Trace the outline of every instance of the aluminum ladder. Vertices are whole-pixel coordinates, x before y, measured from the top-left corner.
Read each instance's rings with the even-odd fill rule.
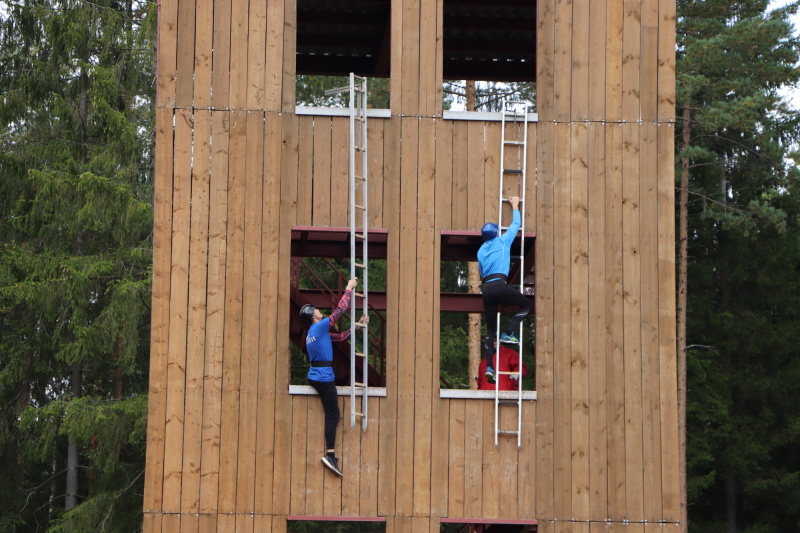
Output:
[[[328,94],[349,92],[349,195],[350,229],[350,279],[358,276],[361,283],[361,292],[354,291],[354,296],[361,298],[362,305],[361,316],[368,314],[368,197],[367,178],[368,174],[367,135],[367,79],[350,73],[349,85],[324,91]],[[368,427],[368,399],[369,333],[368,324],[359,322],[359,307],[355,298],[351,298],[350,310],[351,314],[350,369],[350,404],[351,428],[355,428],[357,417],[362,419],[362,430],[366,431]],[[356,381],[356,371],[359,363],[362,371],[362,382]],[[361,411],[356,410],[356,395],[362,396]]]
[[[519,291],[524,293],[525,275],[525,215],[526,205],[525,200],[526,186],[527,126],[528,102],[504,99],[502,113],[501,134],[499,210],[498,219],[501,231],[509,227],[502,224],[504,203],[508,203],[511,196],[518,196],[520,200],[521,225],[520,230],[520,255],[512,258],[520,261],[520,280]],[[524,320],[521,324],[517,333],[519,360],[519,371],[499,371],[500,333],[500,313],[497,312],[497,332],[494,365],[496,370],[494,408],[494,445],[498,446],[498,435],[516,435],[518,448],[521,447],[523,343]],[[500,406],[516,407],[517,413],[517,429],[500,429],[499,424]],[[516,376],[517,388],[516,399],[500,398],[499,384],[501,375]],[[512,191],[508,196],[504,195],[506,190]]]

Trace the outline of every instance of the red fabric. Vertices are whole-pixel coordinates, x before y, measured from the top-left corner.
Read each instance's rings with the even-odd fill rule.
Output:
[[[499,353],[499,368],[495,368],[496,371],[518,371],[520,359],[517,352],[503,345],[502,344]],[[495,390],[495,384],[488,382],[485,377],[486,365],[486,360],[484,357],[480,363],[478,375],[478,390]],[[499,390],[518,390],[518,386],[517,381],[511,379],[510,375],[499,375]],[[526,365],[522,362],[522,378],[528,376],[528,370]],[[496,360],[493,353],[492,361]]]
[[[335,327],[336,323],[349,309],[351,294],[352,294],[350,290],[346,290],[338,303],[337,307],[329,317],[331,328]],[[334,342],[340,342],[346,340],[350,337],[351,330],[349,328],[342,332],[336,332],[334,331],[330,333],[331,341]]]

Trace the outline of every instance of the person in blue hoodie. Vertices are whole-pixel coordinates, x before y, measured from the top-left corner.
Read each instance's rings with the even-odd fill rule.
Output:
[[[481,289],[484,308],[484,318],[487,324],[487,333],[484,345],[486,365],[485,377],[490,383],[494,383],[495,375],[492,359],[494,352],[494,343],[497,331],[497,315],[500,304],[520,307],[501,336],[499,341],[507,343],[519,343],[514,333],[519,325],[530,311],[531,303],[524,295],[506,284],[510,266],[510,248],[521,225],[519,207],[520,197],[510,197],[509,202],[513,209],[512,223],[501,236],[498,224],[490,223],[485,224],[482,229],[483,244],[478,251],[477,257],[482,284]]]
[[[345,291],[333,313],[327,319],[313,305],[307,304],[302,307],[299,314],[301,321],[309,326],[306,338],[306,346],[311,366],[307,376],[308,382],[319,394],[325,413],[325,429],[326,453],[321,459],[324,465],[336,474],[342,476],[334,450],[336,435],[336,429],[340,416],[337,390],[334,382],[332,342],[347,340],[350,335],[350,329],[339,333],[329,331],[349,308],[352,292],[357,285],[359,278],[354,278],[348,281]],[[365,314],[360,321],[367,324],[370,318]]]

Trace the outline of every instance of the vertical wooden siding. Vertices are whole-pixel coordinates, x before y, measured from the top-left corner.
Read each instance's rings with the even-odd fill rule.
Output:
[[[393,1],[392,119],[369,121],[371,226],[389,229],[387,397],[371,399],[369,432],[350,428],[345,416],[337,436],[346,478],[333,478],[321,468],[323,414],[317,398],[288,395],[288,270],[291,225],[346,226],[346,119],[293,115],[295,0],[271,0],[259,6],[235,0],[164,0],[160,6],[152,356],[144,513],[145,531],[286,531],[286,515],[386,516],[388,531],[438,531],[440,517],[539,519],[541,531],[627,531],[645,533],[672,530],[680,517],[675,360],[673,137],[675,0],[539,1],[538,123],[529,126],[527,230],[536,232],[537,401],[525,403],[522,449],[505,440],[495,449],[490,401],[438,398],[438,325],[439,231],[476,229],[496,217],[500,124],[441,120],[442,2]],[[341,412],[349,413],[349,398],[340,399]]]

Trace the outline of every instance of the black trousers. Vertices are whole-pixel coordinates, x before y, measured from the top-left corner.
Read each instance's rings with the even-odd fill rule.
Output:
[[[482,284],[482,296],[484,307],[484,318],[487,324],[487,334],[485,339],[484,350],[487,366],[492,366],[491,356],[494,352],[494,342],[497,332],[497,313],[500,305],[510,305],[519,307],[504,333],[510,334],[514,333],[524,318],[528,315],[531,305],[530,301],[523,295],[509,286],[505,280],[490,281]]]
[[[335,382],[321,382],[308,379],[309,384],[318,392],[325,412],[325,438],[327,450],[333,450],[335,445],[336,435],[336,429],[340,416],[340,412],[338,404],[338,395]]]

